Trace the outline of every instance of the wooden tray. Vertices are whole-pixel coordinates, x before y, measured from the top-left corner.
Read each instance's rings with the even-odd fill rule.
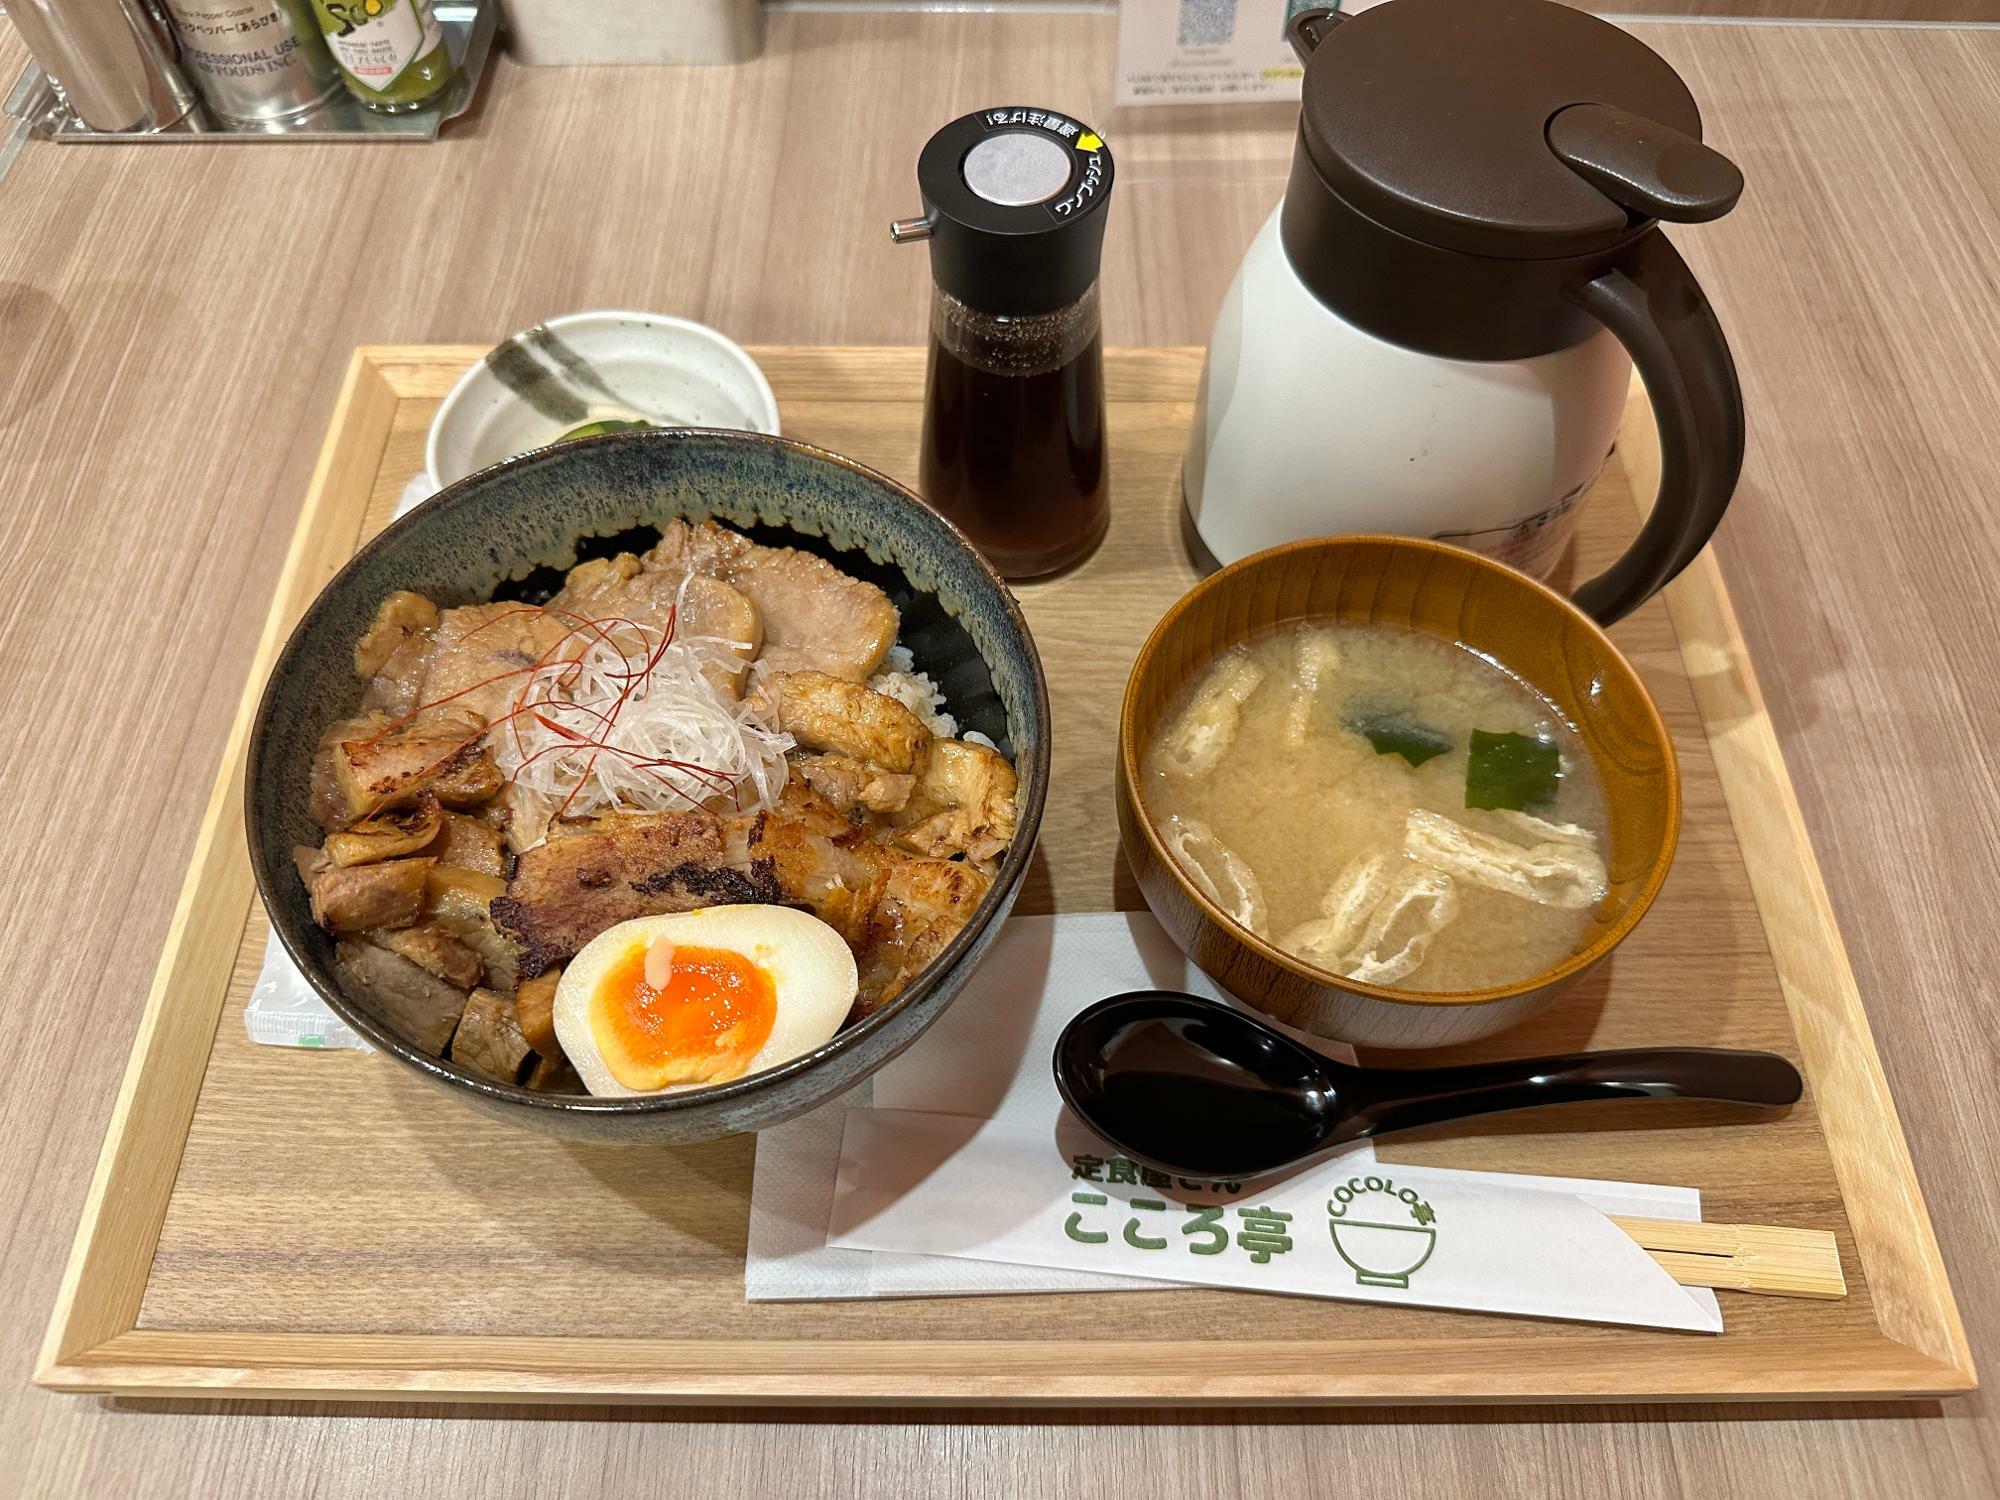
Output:
[[[1617,957],[1543,1019],[1484,1045],[1485,1053],[1691,1042],[1776,1048],[1803,1063],[1812,1097],[1781,1122],[1747,1126],[1692,1109],[1632,1130],[1630,1115],[1587,1113],[1409,1137],[1383,1149],[1385,1159],[1699,1185],[1710,1219],[1820,1226],[1836,1232],[1851,1293],[1838,1303],[1728,1296],[1725,1335],[1683,1335],[1212,1291],[752,1306],[742,1290],[752,1140],[683,1149],[562,1144],[486,1119],[379,1056],[261,1049],[247,1041],[240,1015],[265,939],[240,825],[242,758],[256,689],[295,617],[418,471],[433,408],[479,349],[410,347],[358,351],[315,474],[144,1015],[43,1353],[38,1380],[58,1389],[194,1396],[814,1403],[1449,1402],[1900,1396],[1971,1389],[1973,1364],[1873,1042],[1717,567],[1705,555],[1671,591],[1615,631],[1662,704],[1680,748],[1687,812],[1675,873],[1655,909]],[[1115,526],[1100,553],[1075,575],[1021,590],[1050,677],[1057,727],[1049,811],[1021,912],[1134,908],[1140,901],[1118,855],[1109,784],[1117,703],[1129,662],[1153,621],[1195,578],[1177,543],[1178,465],[1200,353],[1153,349],[1109,356]],[[923,360],[916,350],[764,349],[787,431],[903,477],[914,474]],[[1649,415],[1639,399],[1586,519],[1577,567],[1593,568],[1629,534],[1658,468]]]

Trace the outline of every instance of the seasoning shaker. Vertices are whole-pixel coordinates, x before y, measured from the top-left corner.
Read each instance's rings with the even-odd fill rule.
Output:
[[[163,0],[181,44],[182,63],[213,114],[235,121],[258,123],[292,118],[325,103],[341,86],[341,77],[306,0]]]
[[[925,214],[890,225],[894,242],[929,241],[934,281],[919,489],[929,504],[957,525],[1005,577],[1019,581],[1056,572],[1085,559],[1101,542],[1109,523],[1098,277],[1113,165],[1109,148],[1090,126],[1060,112],[1011,106],[970,113],[938,130],[920,153],[917,172]]]
[[[29,51],[77,119],[96,132],[155,133],[183,119],[195,105],[197,97],[173,61],[171,42],[143,0],[8,0],[7,13]]]

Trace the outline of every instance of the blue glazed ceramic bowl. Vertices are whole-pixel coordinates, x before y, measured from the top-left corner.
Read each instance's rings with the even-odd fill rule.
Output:
[[[963,537],[905,487],[852,461],[792,440],[750,433],[686,429],[612,434],[535,451],[470,475],[389,526],[352,557],[305,612],[277,661],[253,726],[246,778],[246,818],[254,876],[276,932],[315,990],[365,1039],[430,1081],[502,1118],[572,1137],[692,1142],[776,1124],[843,1092],[913,1042],[956,996],[996,934],[1030,861],[1047,790],[1050,708],[1039,658],[1017,604],[998,576]],[[901,642],[942,688],[960,725],[986,733],[1014,760],[1019,778],[1018,832],[980,909],[937,960],[891,1003],[791,1064],[711,1088],[643,1098],[605,1099],[534,1092],[490,1081],[422,1051],[340,990],[332,966],[333,941],[314,924],[290,851],[322,837],[309,812],[310,765],[323,726],[356,710],[362,686],[352,671],[352,649],[386,592],[411,588],[447,606],[504,597],[536,598],[581,558],[651,545],[646,530],[675,519],[711,516],[761,541],[809,550],[884,588],[902,612]]]

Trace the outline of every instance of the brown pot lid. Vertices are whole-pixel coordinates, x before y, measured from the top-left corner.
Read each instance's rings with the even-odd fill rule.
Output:
[[[1390,229],[1433,245],[1480,255],[1522,259],[1575,255],[1614,244],[1648,216],[1620,204],[1556,154],[1547,135],[1553,117],[1573,105],[1598,105],[1699,141],[1702,126],[1695,102],[1677,73],[1650,48],[1610,23],[1550,0],[1395,0],[1353,16],[1331,30],[1308,62],[1303,87],[1302,133],[1306,150],[1323,180],[1353,207]]]

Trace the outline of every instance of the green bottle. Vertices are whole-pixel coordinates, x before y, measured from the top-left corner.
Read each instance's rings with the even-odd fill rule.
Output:
[[[313,8],[350,93],[364,106],[387,114],[414,111],[440,102],[454,79],[454,66],[433,9],[433,0],[312,0]]]

